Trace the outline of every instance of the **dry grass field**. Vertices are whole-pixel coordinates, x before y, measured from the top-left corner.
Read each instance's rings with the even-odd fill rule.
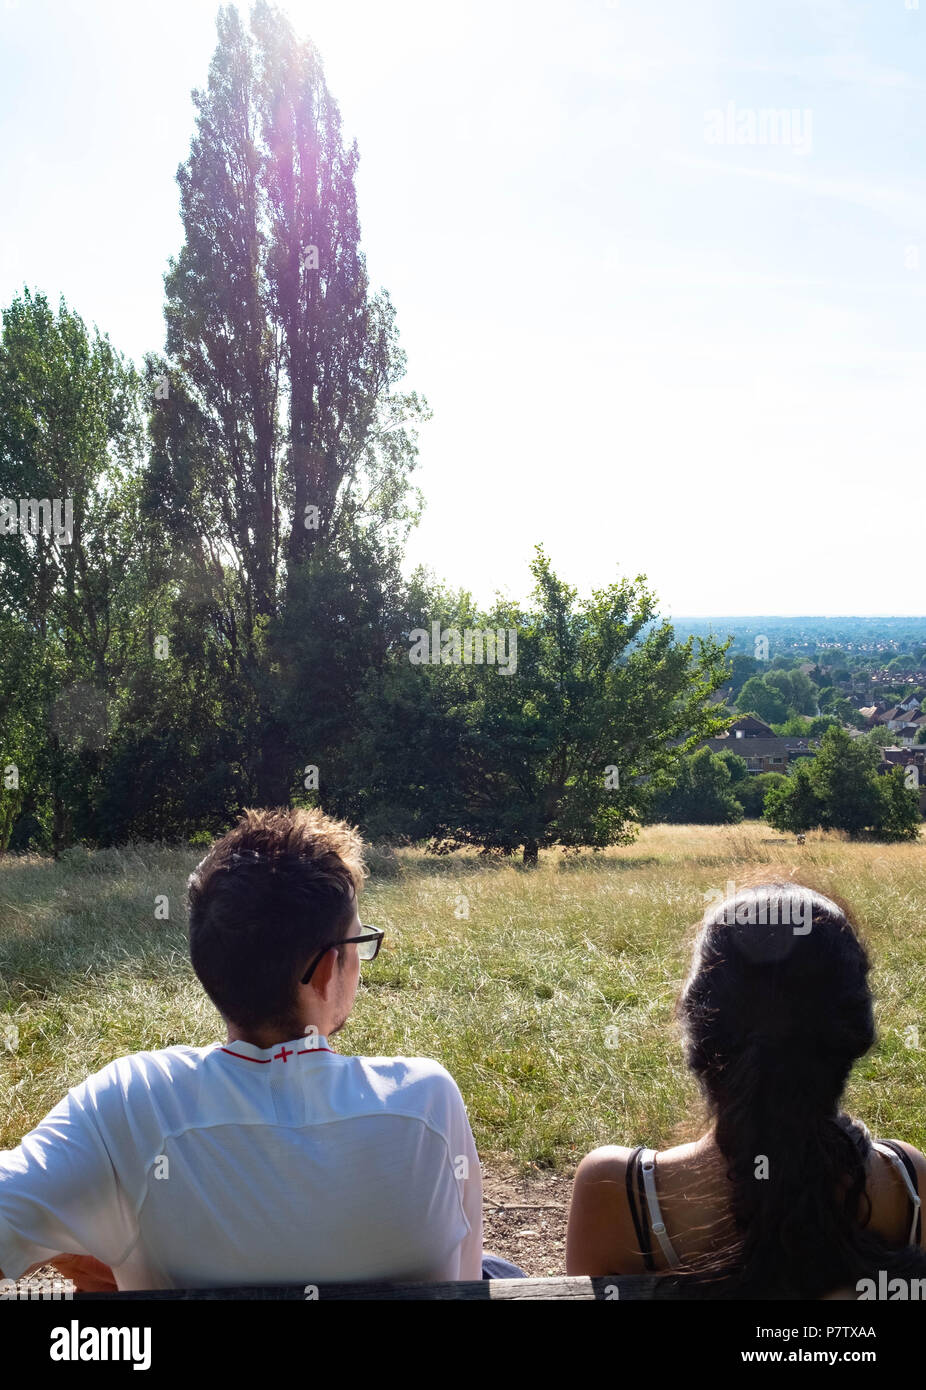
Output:
[[[366,969],[354,1014],[337,1044],[357,1053],[433,1055],[455,1075],[467,1103],[480,1152],[498,1172],[568,1174],[583,1151],[602,1142],[649,1142],[658,1146],[697,1132],[697,1096],[685,1073],[671,1014],[706,893],[763,866],[803,876],[849,900],[873,954],[880,1041],[854,1072],[848,1103],[875,1131],[926,1146],[926,858],[923,845],[854,844],[835,835],[810,834],[804,847],[757,822],[737,827],[651,827],[631,847],[573,857],[547,852],[536,870],[468,855],[434,859],[415,851],[373,856],[373,872],[361,904],[364,919],[387,930],[380,958]],[[74,1083],[122,1053],[180,1043],[203,1044],[220,1038],[220,1021],[192,975],[186,952],[183,888],[198,852],[143,845],[93,854],[74,849],[57,862],[32,857],[0,861],[0,1030],[0,1125],[0,1147],[11,1147]],[[170,920],[157,920],[154,903],[163,895],[169,901]]]

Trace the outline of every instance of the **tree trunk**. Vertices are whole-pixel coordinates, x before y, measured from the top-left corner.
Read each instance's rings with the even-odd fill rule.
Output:
[[[52,845],[54,858],[58,859],[62,851],[72,845],[72,817],[61,796],[57,786],[53,789],[52,808],[53,812],[52,823]]]
[[[256,773],[258,804],[264,808],[288,806],[291,800],[291,790],[297,765],[295,752],[290,748],[284,729],[271,718],[265,723]]]

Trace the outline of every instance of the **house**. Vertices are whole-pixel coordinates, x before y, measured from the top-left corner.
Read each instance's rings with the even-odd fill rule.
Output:
[[[705,745],[712,753],[731,752],[744,759],[751,776],[774,771],[786,775],[790,762],[803,757],[813,757],[815,752],[807,739],[775,736],[771,732],[769,736],[749,735],[708,739]]]
[[[917,698],[911,695],[890,708],[883,702],[860,708],[859,713],[866,721],[869,728],[883,726],[895,735],[899,743],[908,746],[912,745],[920,729],[926,725],[926,714]]]
[[[767,724],[756,716],[748,714],[738,718],[731,723],[727,732],[720,737],[729,738],[775,737],[774,730]]]
[[[926,713],[916,713],[902,722],[896,727],[895,736],[897,743],[905,747],[912,747],[916,742],[917,736],[926,725]]]
[[[919,731],[926,723],[926,716],[920,708],[919,701],[912,697],[909,699],[882,712],[876,722],[894,733],[899,743],[906,746],[912,746]]]
[[[738,718],[732,722],[727,732],[720,736],[706,741],[704,745],[714,753],[729,751],[744,759],[750,774],[757,775],[767,772],[786,773],[790,762],[799,757],[812,757],[815,751],[807,739],[795,737],[778,737],[769,725],[754,715],[748,714]]]
[[[884,685],[912,684],[918,686],[926,686],[926,670],[913,668],[903,671],[894,671],[886,667],[877,669],[871,672],[869,677],[872,683]]]
[[[886,710],[881,714],[879,722],[892,729],[901,725],[918,712],[919,708],[919,702],[916,698],[911,696],[906,700]]]

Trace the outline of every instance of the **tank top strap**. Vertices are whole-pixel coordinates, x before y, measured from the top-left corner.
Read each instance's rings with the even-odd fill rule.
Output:
[[[665,1258],[671,1268],[679,1267],[680,1261],[669,1238],[663,1219],[656,1189],[655,1172],[656,1150],[646,1149],[641,1153],[639,1161],[652,1231],[656,1237]]]
[[[642,1145],[632,1150],[627,1162],[626,1173],[626,1195],[640,1252],[647,1270],[654,1270],[655,1266],[651,1246],[642,1176],[639,1171],[639,1160],[643,1150]]]

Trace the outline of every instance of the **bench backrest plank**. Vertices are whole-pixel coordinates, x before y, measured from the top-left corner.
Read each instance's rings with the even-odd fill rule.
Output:
[[[387,1281],[309,1285],[254,1286],[132,1291],[104,1294],[75,1294],[74,1300],[211,1300],[260,1300],[319,1301],[342,1300],[365,1301],[463,1300],[522,1301],[530,1300],[579,1301],[649,1300],[655,1297],[679,1299],[682,1295],[667,1282],[656,1293],[658,1279],[649,1275],[594,1278],[582,1276],[450,1282],[446,1283],[394,1283]]]

